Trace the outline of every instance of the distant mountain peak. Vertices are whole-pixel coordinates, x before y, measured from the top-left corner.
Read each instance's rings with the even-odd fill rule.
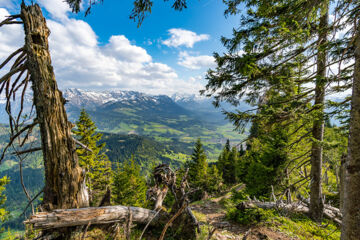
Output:
[[[171,98],[176,102],[191,102],[195,101],[196,102],[209,100],[204,96],[194,94],[176,93],[171,96]]]
[[[70,88],[63,91],[64,98],[68,100],[71,105],[78,107],[87,107],[87,108],[103,106],[108,105],[115,103],[142,103],[147,103],[151,102],[156,104],[173,102],[171,98],[165,95],[151,95],[139,92],[133,91],[129,91],[117,89],[111,90],[103,90],[99,91],[78,89],[74,88]]]

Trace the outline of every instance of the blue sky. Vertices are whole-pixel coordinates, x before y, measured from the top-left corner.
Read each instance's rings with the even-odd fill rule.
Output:
[[[214,0],[189,1],[188,8],[180,12],[171,9],[172,2],[155,1],[151,14],[147,16],[141,27],[137,28],[137,23],[129,19],[132,7],[132,1],[104,0],[103,4],[95,5],[92,9],[92,13],[84,18],[84,12],[74,15],[62,0],[36,0],[41,6],[47,19],[48,25],[52,33],[50,37],[50,47],[57,80],[60,88],[75,87],[85,89],[106,89],[115,88],[140,91],[154,94],[195,93],[205,85],[204,76],[208,68],[215,66],[212,56],[213,52],[225,52],[220,40],[220,36],[231,36],[232,28],[238,26],[239,16],[225,18],[223,14],[225,7],[221,0]],[[7,54],[21,46],[23,39],[21,26],[7,26],[0,30],[0,60],[4,58]],[[0,19],[9,13],[17,13],[20,0],[0,0]]]

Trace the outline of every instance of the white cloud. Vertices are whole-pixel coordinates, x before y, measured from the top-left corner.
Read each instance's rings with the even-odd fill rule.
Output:
[[[214,57],[206,55],[192,56],[189,55],[188,52],[184,51],[182,52],[181,53],[180,51],[178,64],[189,69],[196,69],[207,68],[215,66],[215,61]]]
[[[52,18],[55,19],[62,20],[66,20],[67,18],[67,12],[70,12],[71,10],[68,4],[63,0],[38,0],[38,3],[42,6],[50,13]]]
[[[153,62],[151,57],[146,50],[138,46],[131,44],[129,40],[123,35],[113,36],[110,38],[109,43],[102,47],[98,46],[97,37],[89,25],[83,21],[70,19],[72,20],[64,23],[49,20],[48,24],[51,31],[50,42],[51,52],[58,81],[62,81],[61,87],[108,88],[113,87],[143,91],[156,91],[163,92],[167,82],[181,81],[178,77],[174,70],[165,64]]]
[[[111,36],[108,42],[104,45],[100,45],[96,34],[88,23],[67,17],[67,13],[68,9],[62,6],[62,0],[41,0],[42,6],[46,7],[52,18],[46,20],[51,33],[49,39],[50,51],[58,85],[62,89],[73,87],[91,89],[97,89],[120,88],[126,90],[133,90],[153,94],[172,94],[176,92],[197,93],[202,87],[202,83],[180,78],[174,70],[166,64],[154,61],[145,49],[132,43],[123,35]],[[22,25],[11,25],[0,28],[0,62],[4,60],[10,53],[22,46],[24,39]],[[0,19],[10,14],[7,10],[0,8]]]
[[[112,56],[126,60],[130,62],[149,62],[152,60],[151,56],[147,54],[146,50],[140,47],[133,45],[131,45],[129,41],[124,35],[119,35],[121,36],[112,36],[110,39],[106,49],[108,50],[108,54],[112,55]]]
[[[195,43],[201,41],[207,40],[211,37],[210,36],[206,34],[201,34],[199,35],[194,32],[187,30],[178,28],[168,29],[168,31],[170,35],[170,38],[161,42],[168,47],[174,47],[185,46],[189,48],[192,48]]]

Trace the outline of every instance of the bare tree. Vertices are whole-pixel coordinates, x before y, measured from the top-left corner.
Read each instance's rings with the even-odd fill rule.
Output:
[[[25,134],[24,143],[28,135],[36,125],[39,125],[41,138],[41,148],[43,153],[45,173],[45,181],[43,207],[47,210],[57,209],[76,208],[88,206],[88,194],[83,180],[85,175],[78,163],[78,158],[76,151],[75,143],[71,135],[72,124],[68,120],[64,105],[65,101],[57,86],[52,64],[49,50],[48,39],[50,32],[47,26],[40,7],[36,4],[27,6],[22,2],[20,14],[7,17],[4,21],[0,23],[0,27],[4,25],[13,24],[23,24],[25,35],[25,45],[9,56],[0,66],[1,69],[16,57],[11,68],[7,74],[0,78],[0,94],[4,89],[7,100],[7,104],[6,109],[9,115],[9,123],[11,131],[10,140],[2,155],[0,161],[4,158],[5,151],[13,144],[14,140]],[[36,116],[32,123],[19,127],[19,121],[22,111],[25,92],[31,83],[33,94],[33,101],[36,111]],[[15,94],[22,89],[21,98],[21,109],[17,117],[12,116],[11,107],[11,98],[15,99]]]

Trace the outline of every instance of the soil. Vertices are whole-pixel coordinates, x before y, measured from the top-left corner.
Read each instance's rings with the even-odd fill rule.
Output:
[[[230,221],[226,219],[226,212],[224,208],[219,202],[224,198],[229,198],[230,194],[226,195],[218,198],[206,200],[200,204],[195,204],[191,206],[191,209],[196,212],[206,215],[206,222],[198,221],[202,224],[209,224],[210,230],[216,229],[211,238],[213,240],[224,240],[228,239],[239,240],[295,240],[299,239],[290,237],[285,234],[267,227],[261,226],[251,226],[241,225]]]

